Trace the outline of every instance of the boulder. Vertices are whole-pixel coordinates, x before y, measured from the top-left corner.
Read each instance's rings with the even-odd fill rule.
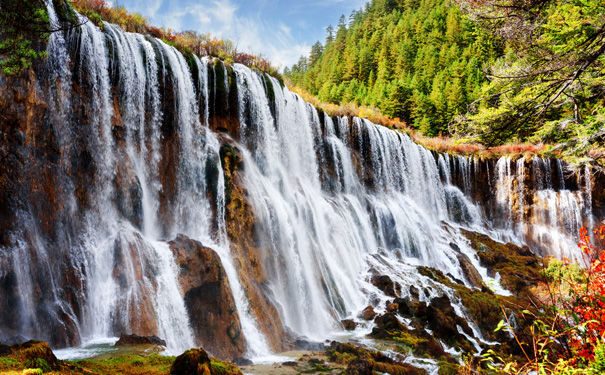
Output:
[[[209,357],[203,349],[189,349],[176,358],[170,370],[170,375],[211,375],[211,362]]]
[[[395,330],[400,331],[404,329],[404,327],[395,314],[396,313],[387,313],[376,317],[374,321],[377,327],[389,331]]]
[[[348,319],[346,320],[342,320],[341,322],[343,325],[345,330],[350,331],[352,331],[356,329],[357,325],[357,323],[352,320]]]
[[[216,356],[223,359],[230,359],[243,356],[245,350],[245,342],[241,330],[240,320],[226,273],[223,267],[219,255],[213,250],[204,246],[200,243],[180,234],[175,240],[169,243],[177,264],[180,268],[179,277],[179,283],[195,336],[196,345],[207,348]]]
[[[398,303],[391,303],[387,305],[387,313],[394,313],[398,312],[399,308],[399,307]]]
[[[146,345],[157,345],[166,346],[166,342],[155,335],[151,336],[141,336],[134,334],[129,335],[125,334],[122,334],[117,342],[116,342],[115,346],[123,346]]]
[[[357,358],[351,361],[345,371],[345,375],[373,375],[373,368],[374,366],[372,362],[366,358]]]
[[[371,277],[371,283],[380,290],[390,297],[394,297],[394,298],[398,297],[401,291],[401,286],[393,281],[388,275],[376,275]]]
[[[362,318],[369,321],[374,319],[375,318],[377,314],[372,306],[368,306],[361,312],[360,317]]]

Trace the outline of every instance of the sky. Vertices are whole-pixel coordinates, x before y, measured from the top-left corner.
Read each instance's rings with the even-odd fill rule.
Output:
[[[288,67],[296,63],[301,55],[308,55],[311,47],[316,41],[325,42],[326,26],[336,26],[342,13],[348,18],[352,11],[363,7],[368,0],[117,0],[118,4],[133,12],[138,12],[147,18],[153,26],[170,28],[177,31],[192,30],[202,33],[210,33],[214,36],[232,40],[240,51],[261,54],[267,57],[275,66]]]

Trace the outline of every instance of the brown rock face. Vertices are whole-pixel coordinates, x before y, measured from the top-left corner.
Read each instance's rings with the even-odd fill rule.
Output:
[[[372,306],[368,306],[362,311],[361,316],[362,318],[366,320],[373,320],[376,316],[377,314]]]
[[[220,151],[221,161],[225,177],[226,212],[225,217],[234,262],[243,288],[249,298],[249,307],[257,322],[260,329],[267,339],[272,350],[279,352],[289,349],[290,336],[282,324],[278,311],[269,298],[271,291],[266,287],[267,279],[263,266],[268,260],[268,253],[258,241],[255,214],[252,206],[248,201],[247,192],[243,185],[241,171],[245,168],[239,150],[228,143],[224,142]]]
[[[470,282],[473,287],[477,288],[481,288],[483,284],[482,278],[478,271],[472,264],[469,258],[464,254],[458,254],[457,257],[462,271],[468,282]]]
[[[217,253],[213,250],[204,246],[197,241],[192,240],[180,234],[175,240],[169,243],[171,249],[180,268],[179,277],[179,282],[195,336],[196,344],[211,350],[214,355],[220,358],[229,359],[242,356],[245,350],[245,341],[241,331],[240,320],[227,276]]]

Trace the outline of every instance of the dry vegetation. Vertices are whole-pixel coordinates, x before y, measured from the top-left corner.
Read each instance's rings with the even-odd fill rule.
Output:
[[[323,102],[305,90],[286,81],[290,90],[300,95],[303,99],[331,116],[354,116],[367,119],[372,122],[392,129],[406,132],[415,142],[431,150],[439,152],[466,155],[478,155],[487,157],[494,156],[529,154],[539,154],[547,151],[547,147],[542,144],[520,143],[514,143],[488,148],[481,144],[462,139],[458,139],[450,137],[427,137],[398,118],[392,119],[382,114],[378,109],[359,106],[353,103],[347,103],[339,105]]]

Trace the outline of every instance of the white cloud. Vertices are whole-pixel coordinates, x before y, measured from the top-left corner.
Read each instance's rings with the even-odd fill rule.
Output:
[[[301,35],[301,29],[306,31],[313,27],[309,18],[309,10],[315,11],[314,6],[322,9],[339,4],[346,4],[346,8],[353,10],[366,3],[366,0],[313,0],[303,3],[298,2],[287,3],[282,0],[247,0],[252,3],[243,3],[239,0],[130,0],[125,6],[129,9],[140,12],[149,18],[152,23],[178,30],[192,29],[201,33],[209,33],[215,36],[232,40],[239,50],[263,55],[270,59],[275,65],[290,66],[297,62],[300,56],[309,54],[311,42],[297,40]],[[288,19],[280,11],[290,14],[295,18],[288,23]],[[305,16],[295,16],[304,9]],[[323,31],[315,35],[321,35]]]

